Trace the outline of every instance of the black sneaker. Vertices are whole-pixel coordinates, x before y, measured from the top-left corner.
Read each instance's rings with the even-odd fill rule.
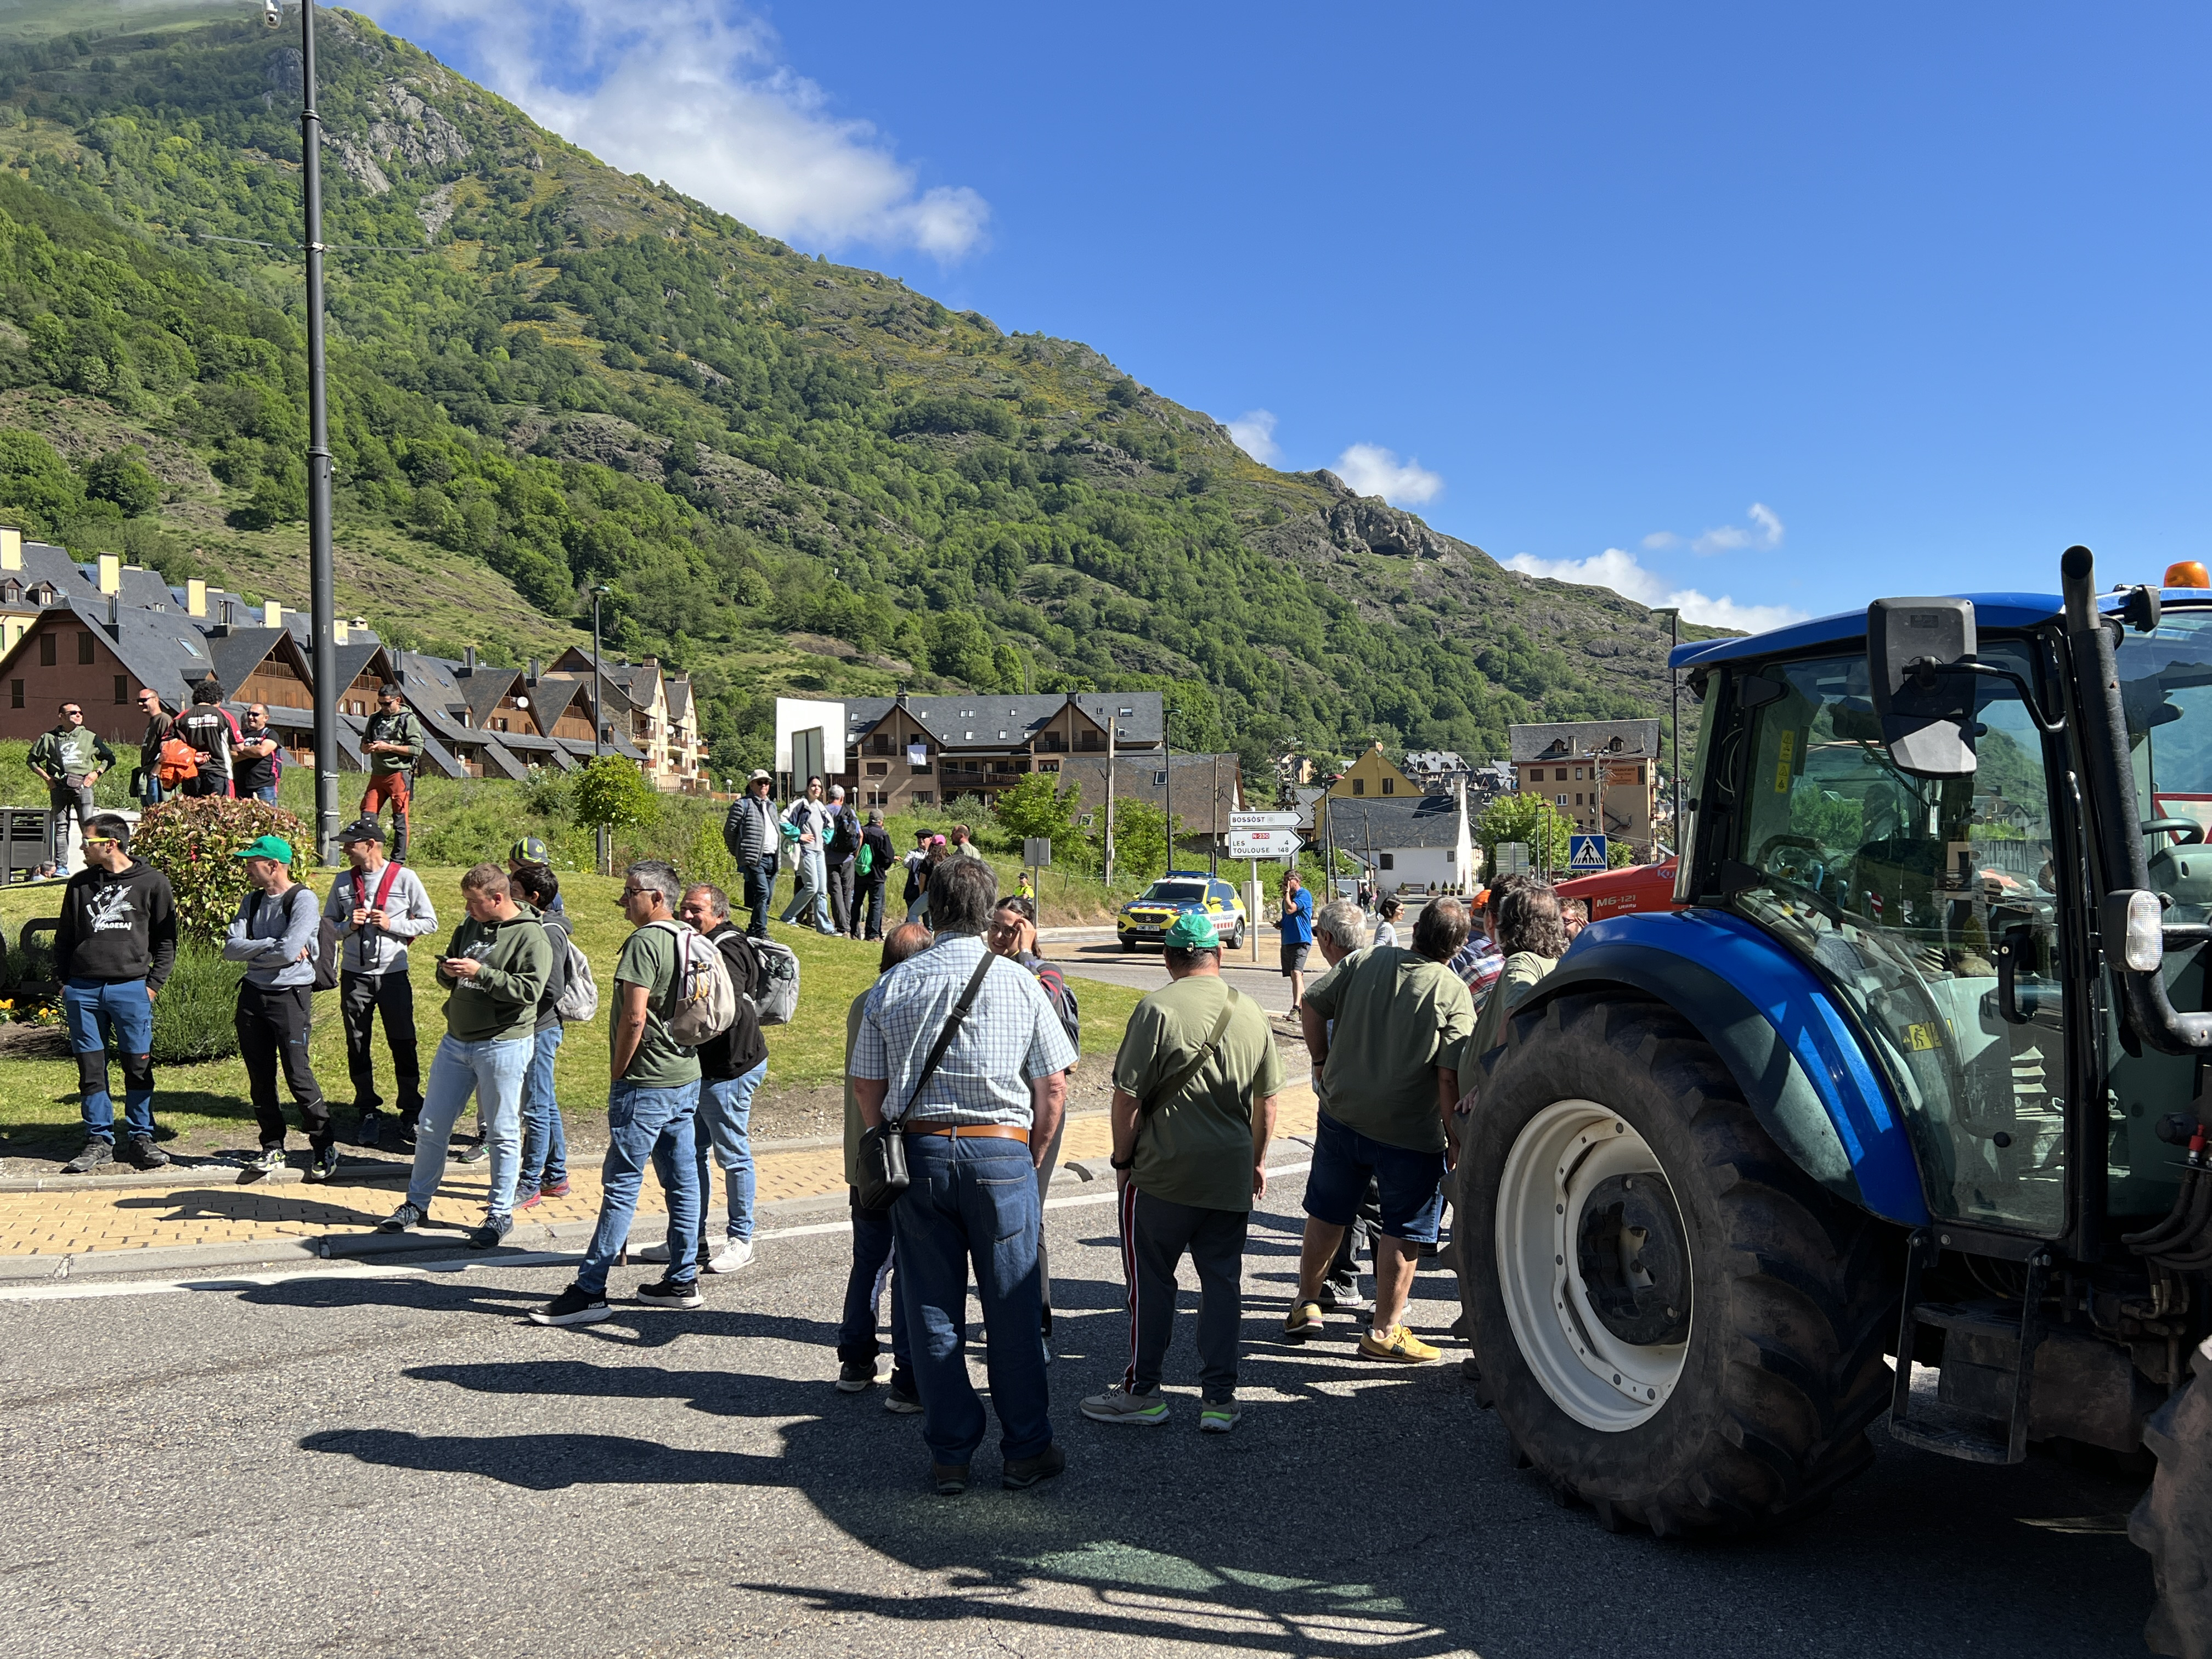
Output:
[[[925,1408],[917,1395],[908,1388],[902,1388],[895,1378],[886,1391],[884,1407],[887,1413],[903,1415],[921,1413]]]
[[[938,1495],[954,1496],[964,1493],[969,1485],[969,1468],[968,1464],[950,1465],[932,1462],[932,1479]]]
[[[1062,1473],[1066,1466],[1066,1455],[1063,1449],[1054,1443],[1034,1456],[1006,1462],[1002,1469],[1002,1487],[1011,1490],[1024,1490]]]
[[[636,1293],[638,1300],[649,1305],[685,1309],[697,1309],[704,1304],[696,1279],[678,1281],[665,1278],[659,1281],[641,1286]]]
[[[542,1326],[568,1326],[601,1322],[611,1317],[611,1310],[603,1292],[589,1292],[573,1283],[545,1306],[527,1315],[529,1320]]]
[[[392,1235],[403,1234],[426,1223],[429,1218],[427,1207],[419,1207],[410,1202],[404,1201],[391,1216],[377,1225],[377,1233]]]
[[[155,1146],[149,1136],[131,1136],[129,1140],[126,1154],[128,1160],[135,1168],[143,1170],[157,1169],[167,1165],[170,1161],[168,1154]]]
[[[478,1137],[458,1154],[454,1161],[462,1165],[472,1165],[484,1162],[489,1156],[488,1140],[483,1137]]]
[[[491,1249],[499,1246],[514,1227],[514,1223],[511,1214],[489,1213],[483,1224],[470,1232],[467,1242],[471,1248]]]
[[[281,1145],[264,1148],[256,1157],[248,1160],[244,1168],[248,1176],[263,1176],[275,1173],[285,1169],[287,1161],[284,1149]]]
[[[334,1145],[312,1152],[309,1162],[302,1178],[308,1182],[326,1183],[334,1178],[339,1165],[338,1153]]]
[[[114,1160],[114,1147],[110,1140],[94,1139],[89,1140],[77,1156],[64,1165],[62,1172],[65,1174],[86,1174],[112,1164]]]
[[[416,1140],[417,1120],[415,1115],[402,1113],[397,1121],[396,1130],[399,1145],[403,1149],[413,1149]]]
[[[382,1137],[382,1114],[372,1109],[362,1111],[355,1138],[356,1145],[366,1149],[374,1149],[380,1146]]]
[[[877,1361],[843,1361],[836,1386],[838,1391],[847,1393],[861,1393],[876,1385],[878,1379]]]

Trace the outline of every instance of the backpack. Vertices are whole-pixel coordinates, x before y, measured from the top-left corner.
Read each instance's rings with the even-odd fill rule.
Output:
[[[561,944],[565,975],[563,988],[554,1006],[554,1012],[562,1024],[590,1022],[598,1012],[599,995],[587,957],[574,941],[568,927],[557,924],[557,920],[545,924],[549,933],[556,933]]]
[[[864,840],[858,851],[855,860],[857,874],[864,878],[871,874],[874,849]]]
[[[1049,963],[1041,963],[1031,971],[1045,993],[1071,1042],[1079,1049],[1079,1011],[1077,1000],[1060,970]]]
[[[164,788],[173,787],[184,781],[194,780],[198,776],[198,753],[191,744],[173,735],[162,740],[157,751],[156,777]]]
[[[319,916],[311,991],[322,992],[337,988],[340,983],[341,940],[336,924],[326,914]],[[303,884],[295,884],[284,900],[288,927],[293,906],[292,891],[305,893],[311,902],[319,904],[317,896]],[[257,923],[262,901],[266,896],[257,890],[249,915],[249,924]]]
[[[736,1018],[736,993],[720,950],[694,928],[679,922],[653,922],[647,925],[667,930],[677,940],[677,969],[664,1022],[672,1042],[691,1049],[728,1030]]]
[[[756,964],[754,1002],[759,1024],[763,1027],[787,1024],[797,1010],[800,985],[800,966],[796,954],[787,946],[771,939],[747,937],[746,943],[754,954]]]

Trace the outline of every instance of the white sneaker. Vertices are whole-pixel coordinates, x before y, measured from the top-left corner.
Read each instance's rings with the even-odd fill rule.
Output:
[[[718,1274],[734,1273],[749,1264],[753,1258],[754,1247],[751,1240],[728,1239],[720,1251],[713,1256],[706,1265],[706,1271]]]

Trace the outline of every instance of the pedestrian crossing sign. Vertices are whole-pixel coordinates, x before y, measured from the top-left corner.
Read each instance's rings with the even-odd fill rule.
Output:
[[[1599,834],[1576,834],[1570,836],[1569,868],[1577,873],[1603,872],[1608,868],[1607,836]]]

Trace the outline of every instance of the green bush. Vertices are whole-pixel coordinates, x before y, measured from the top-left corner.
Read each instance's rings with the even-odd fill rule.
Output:
[[[157,1065],[183,1065],[227,1058],[237,1053],[234,1016],[238,987],[245,973],[244,964],[225,962],[211,946],[194,942],[181,945],[171,975],[153,1005],[152,1058]]]
[[[209,797],[176,799],[147,809],[131,841],[131,852],[167,875],[174,892],[181,936],[210,943],[222,939],[249,888],[244,864],[235,853],[262,835],[273,833],[288,840],[295,850],[295,876],[308,873],[314,842],[309,826],[293,813],[258,800]]]

